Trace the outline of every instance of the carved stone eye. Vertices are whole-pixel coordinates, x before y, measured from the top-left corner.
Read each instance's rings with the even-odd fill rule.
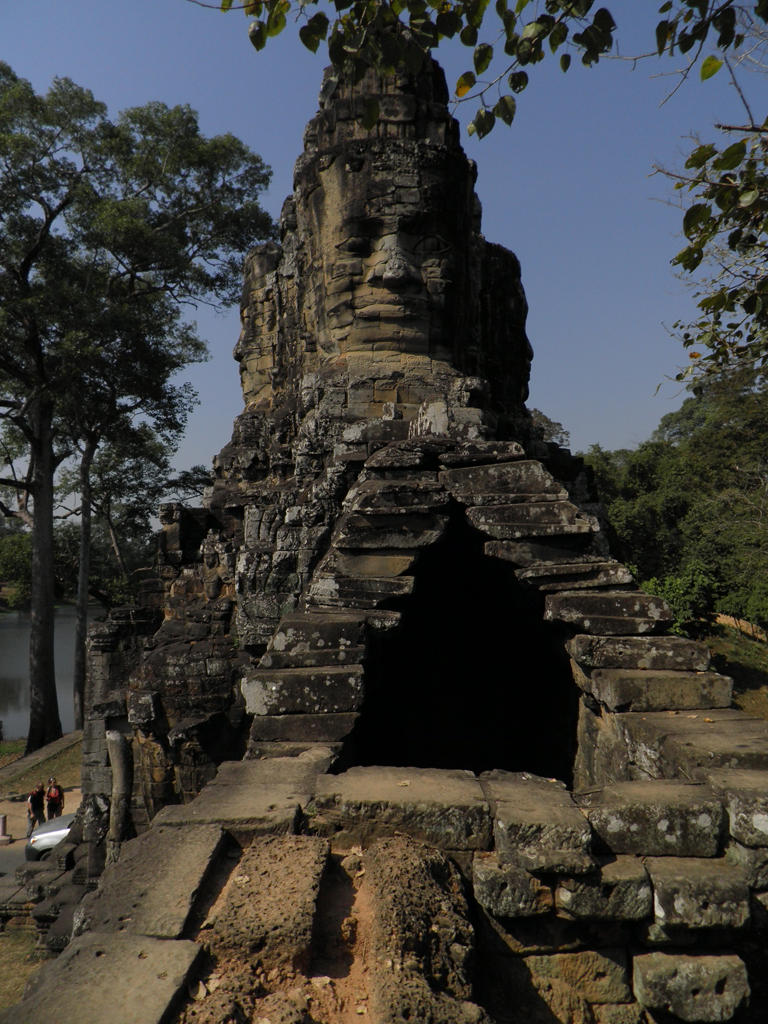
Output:
[[[413,251],[426,255],[431,255],[440,254],[449,251],[451,247],[447,241],[440,236],[436,235],[425,235],[420,238],[413,247]]]
[[[363,236],[351,236],[335,246],[337,250],[342,253],[364,256],[370,254],[371,244],[370,239]]]

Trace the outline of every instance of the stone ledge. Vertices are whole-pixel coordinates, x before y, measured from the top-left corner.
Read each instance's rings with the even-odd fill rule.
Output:
[[[450,850],[485,850],[491,845],[492,824],[488,803],[478,780],[469,772],[456,770],[385,767],[358,767],[336,776],[323,776],[318,781],[315,797],[316,810],[336,829],[366,844],[374,838],[402,832],[416,839]]]
[[[634,669],[594,669],[587,675],[576,662],[572,661],[574,679],[577,685],[610,711],[631,712],[728,708],[731,704],[733,683],[731,679],[714,672],[699,673]]]
[[[675,781],[655,781],[615,783],[595,791],[573,795],[605,849],[615,854],[632,854],[644,856],[714,857],[721,851],[725,817],[720,799],[704,784],[690,785]]]
[[[566,649],[573,659],[585,668],[641,669],[659,671],[706,671],[710,663],[710,653],[706,645],[680,638],[666,637],[643,638],[639,637],[598,637],[587,635],[577,635],[566,642]]]
[[[185,993],[188,980],[203,951],[201,945],[188,941],[164,941],[141,936],[89,933],[74,940],[57,959],[46,963],[34,978],[32,991],[28,998],[0,1013],[0,1024],[88,1024],[130,1019],[131,1024],[162,1024],[169,1019],[172,1009]]]

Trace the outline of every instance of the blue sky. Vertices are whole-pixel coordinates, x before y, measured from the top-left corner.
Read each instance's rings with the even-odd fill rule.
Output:
[[[714,139],[713,123],[742,118],[737,98],[723,71],[705,84],[696,75],[662,106],[674,83],[675,60],[605,61],[589,70],[575,62],[565,76],[550,55],[531,71],[531,84],[519,99],[517,116],[511,130],[500,126],[481,142],[465,133],[476,106],[463,104],[458,110],[466,152],[476,163],[485,237],[518,253],[530,309],[528,332],[535,352],[529,402],[570,430],[574,451],[598,442],[608,448],[633,446],[648,436],[662,415],[682,402],[681,386],[669,381],[688,357],[667,330],[678,318],[691,318],[695,300],[670,267],[670,260],[681,247],[681,216],[668,179],[651,174],[654,164],[680,168],[692,134]],[[205,134],[232,131],[260,153],[275,172],[264,206],[276,216],[292,185],[292,165],[301,151],[303,126],[314,113],[325,56],[306,51],[290,27],[259,54],[248,43],[246,18],[238,10],[225,15],[182,0],[134,0],[121,4],[92,0],[0,0],[0,57],[43,92],[55,76],[68,76],[108,104],[111,113],[152,100],[189,104],[197,110]],[[201,396],[177,459],[179,466],[209,461],[230,438],[232,421],[242,407],[237,369],[231,355],[239,331],[236,309],[218,317],[202,310],[197,317],[201,333],[209,342],[212,360],[187,375]],[[618,23],[620,51],[628,56],[651,50],[659,1],[605,0]],[[437,53],[451,83],[471,65],[471,52],[456,43]]]

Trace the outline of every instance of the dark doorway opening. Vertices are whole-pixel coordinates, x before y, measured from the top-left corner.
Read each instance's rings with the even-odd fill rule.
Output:
[[[484,555],[483,537],[467,525],[463,514],[456,508],[445,539],[422,553],[415,567],[414,595],[396,605],[404,613],[399,629],[372,642],[366,662],[366,700],[356,726],[335,769],[340,772],[356,764],[470,769],[477,773],[495,768],[559,778],[570,785],[576,738],[577,694],[558,628],[543,621],[544,596],[523,588],[508,563]]]

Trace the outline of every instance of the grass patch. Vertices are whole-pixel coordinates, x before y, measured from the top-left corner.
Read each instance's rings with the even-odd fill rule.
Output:
[[[751,638],[729,626],[717,625],[699,638],[709,647],[712,654],[712,669],[733,679],[734,683],[733,703],[738,708],[754,716],[768,720],[768,644]]]
[[[61,787],[66,789],[79,786],[81,781],[82,742],[78,742],[60,753],[39,762],[33,767],[21,771],[4,782],[3,789],[7,794],[29,793],[40,780],[47,786],[49,777],[55,777]]]
[[[37,939],[36,930],[22,927],[5,929],[0,935],[0,1010],[21,1001],[27,979],[41,964],[34,951]]]
[[[23,756],[26,745],[26,739],[18,739],[16,740],[0,741],[0,768],[12,763]]]

